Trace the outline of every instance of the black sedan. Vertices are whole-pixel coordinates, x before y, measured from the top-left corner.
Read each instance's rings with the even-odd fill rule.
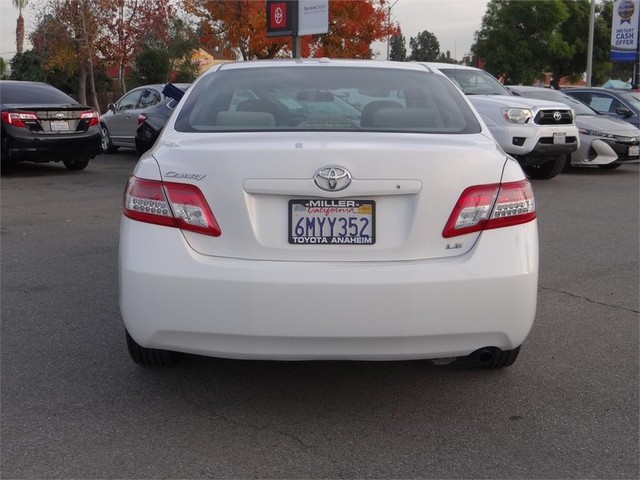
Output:
[[[99,114],[95,109],[81,104],[61,91],[45,83],[22,81],[0,81],[1,147],[2,163],[21,161],[43,162],[62,161],[68,170],[83,170],[88,164],[89,160],[101,153],[101,138],[99,126]]]
[[[166,98],[160,103],[149,108],[144,112],[138,114],[138,125],[135,137],[135,146],[139,157],[153,146],[168,119],[173,112],[176,106],[190,85],[180,85],[179,87],[170,83],[164,86],[162,93]]]

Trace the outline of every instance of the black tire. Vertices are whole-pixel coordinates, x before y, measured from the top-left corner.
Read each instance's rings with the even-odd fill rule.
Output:
[[[130,335],[128,331],[125,329],[127,345],[129,353],[134,362],[140,365],[156,367],[162,367],[175,365],[180,359],[181,355],[177,352],[160,349],[151,349],[140,346]]]
[[[609,163],[611,164],[599,165],[598,164],[598,168],[605,170],[611,170],[616,169],[622,166],[622,164],[618,163]]]
[[[82,159],[64,160],[63,162],[65,166],[68,170],[75,171],[77,171],[82,170],[86,168],[89,162],[89,158],[80,158]]]
[[[111,139],[109,132],[105,124],[100,124],[101,136],[101,145],[103,153],[108,154],[115,153],[119,147],[114,146]]]
[[[531,165],[523,167],[524,172],[531,178],[534,179],[546,180],[554,177],[561,173],[566,163],[566,155],[562,155],[554,158],[544,163],[537,165]]]

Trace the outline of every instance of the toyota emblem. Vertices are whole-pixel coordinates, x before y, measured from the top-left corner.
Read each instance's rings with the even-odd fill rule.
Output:
[[[556,111],[553,113],[553,117],[555,121],[560,121],[562,118],[562,113],[558,111]]]
[[[314,176],[314,183],[320,188],[326,191],[339,191],[343,190],[349,186],[352,178],[350,173],[346,169],[336,166],[328,166],[317,171]]]

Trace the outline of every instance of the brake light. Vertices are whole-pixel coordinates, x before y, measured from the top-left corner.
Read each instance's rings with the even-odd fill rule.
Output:
[[[87,120],[89,121],[88,126],[89,127],[93,126],[98,125],[99,121],[99,116],[97,112],[93,110],[83,112],[80,116],[80,119]]]
[[[2,123],[16,127],[28,128],[25,122],[38,122],[39,120],[38,116],[34,113],[30,112],[14,112],[2,111],[1,116]]]
[[[214,216],[201,191],[194,185],[142,179],[132,176],[127,185],[124,197],[124,215],[131,219],[143,222],[178,228],[216,237],[221,235],[221,230]]]
[[[137,125],[139,126],[145,121],[147,117],[146,114],[139,113],[137,117]]]
[[[443,230],[443,237],[448,238],[478,231],[505,227],[530,222],[536,218],[535,203],[531,185],[527,180],[500,184],[484,185],[469,187],[461,195]]]

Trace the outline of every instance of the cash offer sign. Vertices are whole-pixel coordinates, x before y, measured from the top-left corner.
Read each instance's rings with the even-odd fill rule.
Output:
[[[639,40],[640,0],[616,0],[613,7],[611,46],[610,60],[620,62],[632,62],[636,61]]]

